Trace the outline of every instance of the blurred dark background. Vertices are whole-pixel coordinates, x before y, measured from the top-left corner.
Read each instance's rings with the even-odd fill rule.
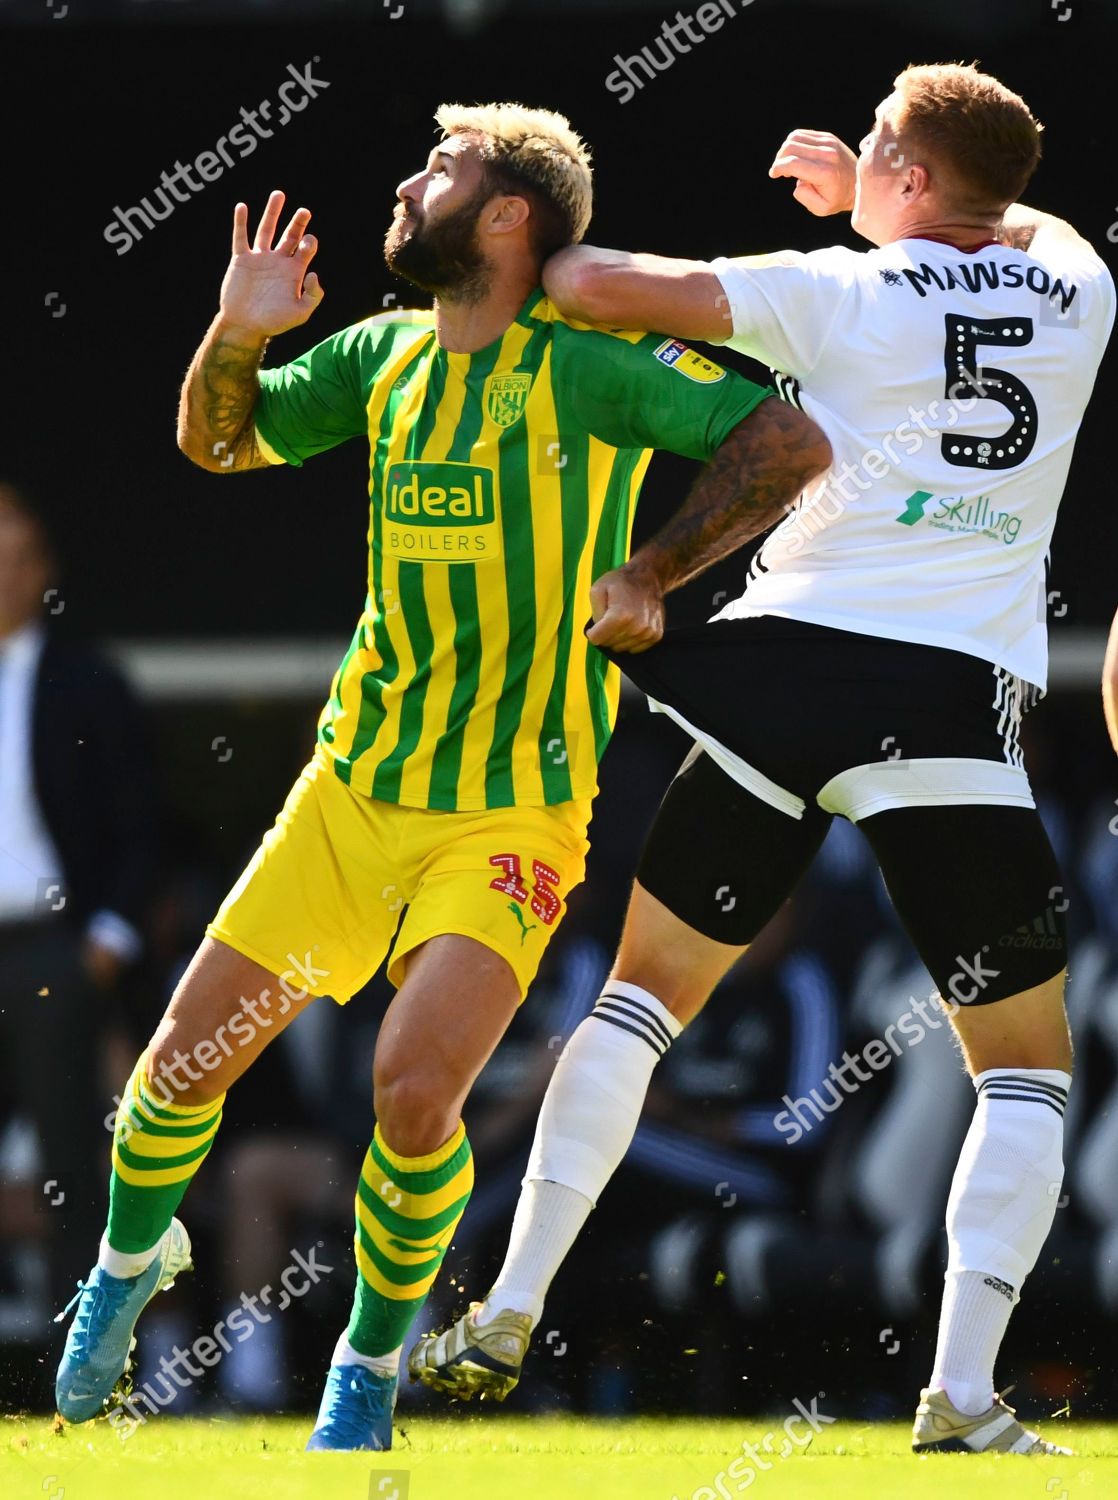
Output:
[[[1071,219],[1113,265],[1118,257],[1118,185],[1111,174],[1109,68],[1118,35],[1116,6],[1096,0],[945,0],[936,7],[756,0],[624,104],[605,79],[676,14],[651,4],[396,0],[389,4],[141,0],[0,0],[0,117],[5,149],[6,383],[0,413],[0,477],[23,488],[46,513],[63,567],[51,626],[73,642],[100,641],[119,661],[148,709],[160,810],[143,957],[101,1004],[96,1071],[106,1114],[214,908],[268,826],[312,744],[314,717],[364,596],[365,454],[351,443],[306,468],[220,480],[193,469],[174,447],[179,380],[217,304],[234,201],[244,197],[255,217],[273,186],[313,209],[325,303],[308,326],[274,342],[269,363],[283,362],[335,329],[411,297],[385,270],[380,250],[397,183],[425,160],[441,100],[515,98],[563,110],[594,147],[598,191],[591,241],[696,256],[851,242],[846,224],[809,218],[765,172],[787,130],[829,128],[855,143],[907,61],[975,59],[1024,95],[1048,131],[1030,202]],[[555,1289],[531,1372],[509,1407],[548,1404],[598,1410],[760,1411],[819,1388],[846,1414],[905,1414],[930,1364],[943,1251],[940,1227],[952,1163],[970,1112],[970,1092],[943,1032],[929,1036],[792,1146],[772,1125],[784,1094],[797,1099],[932,987],[892,920],[859,833],[837,826],[812,876],[662,1069],[638,1141]],[[1052,690],[1028,722],[1031,773],[1065,872],[1074,940],[1071,1001],[1081,1066],[1069,1131],[1067,1202],[1012,1328],[998,1375],[1030,1397],[1085,1413],[1118,1411],[1112,1351],[1118,1284],[1118,772],[1105,738],[1097,688],[1118,540],[1110,458],[1116,365],[1108,359],[1079,445],[1051,560]],[[349,1007],[313,1006],[232,1095],[220,1140],[186,1203],[200,1269],[144,1319],[143,1359],[190,1340],[321,1238],[332,1275],[176,1404],[311,1407],[349,1301],[351,1189],[370,1130],[369,1063],[386,989],[378,980]],[[478,1156],[478,1188],[425,1323],[484,1293],[498,1265],[539,1100],[563,1038],[592,1002],[611,956],[643,832],[686,744],[628,696],[603,773],[589,874],[531,998],[479,1086],[468,1120]],[[41,1190],[52,1171],[13,1098],[0,1097],[0,1405],[44,1405],[60,1343],[42,1251],[62,1221]],[[319,88],[304,109],[121,254],[103,236],[115,213],[151,197],[163,171],[194,160],[308,63]],[[691,466],[658,456],[641,499],[638,540],[680,500]],[[743,581],[748,552],[722,565],[673,600],[674,618],[700,618]],[[73,1246],[73,1276],[89,1267],[94,1246]]]

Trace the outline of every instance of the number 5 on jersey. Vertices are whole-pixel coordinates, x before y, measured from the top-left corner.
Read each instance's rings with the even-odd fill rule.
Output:
[[[1031,452],[1037,436],[1037,407],[1030,390],[1017,376],[1006,370],[977,363],[977,350],[980,345],[998,345],[1020,348],[1032,341],[1034,329],[1031,318],[1013,317],[991,320],[970,319],[964,314],[946,315],[945,394],[954,402],[971,395],[1003,405],[1012,418],[1011,424],[1002,434],[988,440],[974,434],[955,432],[941,439],[942,456],[951,465],[998,470],[1013,468],[1024,462]]]

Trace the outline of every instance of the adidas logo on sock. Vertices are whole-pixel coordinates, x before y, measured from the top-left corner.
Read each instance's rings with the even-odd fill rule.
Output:
[[[985,1276],[983,1282],[983,1284],[1000,1293],[1012,1302],[1014,1298],[1015,1292],[1014,1287],[1005,1281],[992,1276]]]

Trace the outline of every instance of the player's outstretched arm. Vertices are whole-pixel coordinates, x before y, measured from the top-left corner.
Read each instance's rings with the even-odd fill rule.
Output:
[[[314,237],[305,234],[311,211],[301,207],[294,213],[275,248],[272,244],[284,202],[283,192],[271,193],[250,247],[248,237],[248,207],[242,202],[235,207],[231,258],[221,288],[220,309],[190,365],[181,391],[178,418],[178,446],[192,461],[208,471],[226,473],[268,466],[257,445],[252,417],[258,393],[257,374],[269,338],[306,322],[324,295],[314,272],[307,269],[318,247]]]
[[[1118,613],[1116,613],[1110,631],[1104,664],[1102,686],[1104,712],[1113,749],[1118,753]]]
[[[568,247],[551,256],[544,266],[543,282],[546,293],[565,316],[610,327],[644,330],[662,329],[683,339],[722,343],[733,334],[731,311],[720,281],[705,263],[580,245]]]
[[[587,636],[593,644],[638,653],[656,644],[663,632],[663,597],[770,527],[811,480],[828,467],[832,457],[830,442],[815,422],[798,410],[776,399],[767,399],[733,429],[696,480],[680,510],[620,568],[603,575],[591,588],[594,623]]]
[[[723,344],[733,335],[732,313],[720,280],[704,262],[606,249],[588,245],[572,245],[556,253],[545,264],[542,281],[547,294],[565,316],[592,323],[635,330],[662,330],[683,339]],[[854,200],[856,155],[834,134],[797,129],[786,138],[768,172],[771,178],[796,178],[795,198],[817,216],[851,211]]]

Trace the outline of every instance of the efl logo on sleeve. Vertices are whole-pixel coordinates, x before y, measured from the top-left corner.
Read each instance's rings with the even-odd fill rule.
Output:
[[[678,340],[667,340],[656,348],[654,352],[656,358],[666,365],[698,383],[715,383],[725,378],[726,370],[708,360]]]

